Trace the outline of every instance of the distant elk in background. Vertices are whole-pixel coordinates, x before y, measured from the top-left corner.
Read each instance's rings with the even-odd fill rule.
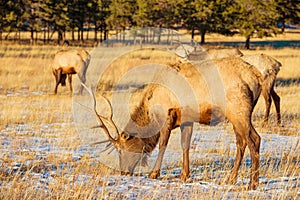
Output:
[[[265,125],[268,121],[272,99],[273,99],[275,106],[277,114],[277,122],[278,126],[281,122],[280,105],[280,98],[278,94],[274,91],[274,88],[276,77],[279,71],[282,64],[270,56],[269,56],[265,54],[257,54],[253,55],[245,55],[241,57],[243,60],[252,65],[256,67],[261,73],[263,77],[262,90],[262,94],[265,100],[266,110],[264,118],[264,123]]]
[[[54,59],[52,67],[52,71],[55,77],[56,83],[54,93],[57,94],[57,89],[59,84],[63,85],[61,86],[66,86],[66,77],[68,76],[71,94],[73,93],[72,82],[72,74],[77,74],[81,82],[84,83],[86,82],[86,72],[91,58],[89,53],[83,49],[76,49],[74,50],[61,50],[56,53]],[[80,86],[79,94],[82,94],[83,88],[83,86]]]
[[[263,80],[262,85],[262,94],[265,100],[266,109],[264,119],[264,126],[268,121],[272,99],[273,99],[275,105],[277,116],[277,122],[278,126],[281,122],[280,105],[280,98],[278,94],[274,90],[275,81],[278,74],[282,65],[280,62],[270,56],[264,54],[244,55],[239,49],[234,48],[232,49],[206,49],[205,51],[195,52],[189,53],[188,58],[193,60],[193,57],[204,60],[213,59],[218,59],[226,57],[241,57],[245,61],[251,65],[252,65],[258,69],[262,75]]]

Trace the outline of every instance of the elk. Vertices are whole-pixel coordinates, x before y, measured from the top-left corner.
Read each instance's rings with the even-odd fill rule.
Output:
[[[265,125],[268,121],[272,99],[273,99],[275,105],[277,116],[277,122],[278,126],[281,122],[280,105],[280,98],[278,94],[274,91],[274,88],[276,77],[282,65],[281,63],[270,56],[269,56],[265,54],[255,54],[253,55],[245,55],[241,57],[243,60],[252,65],[256,67],[261,73],[263,78],[262,89],[262,94],[264,98],[265,102],[266,108],[264,119],[264,123]]]
[[[189,57],[191,60],[195,56],[202,59],[202,60],[213,59],[228,57],[234,56],[237,57],[241,57],[245,61],[251,65],[255,66],[260,72],[263,78],[262,89],[262,94],[264,98],[265,102],[266,110],[265,112],[263,125],[266,125],[268,121],[272,99],[273,99],[275,105],[277,116],[277,122],[278,126],[281,122],[280,105],[280,99],[279,95],[275,92],[274,88],[276,77],[282,65],[280,62],[270,56],[264,54],[244,55],[240,50],[236,49],[208,49],[204,52],[201,52],[195,55],[195,53],[190,53]]]
[[[66,77],[68,76],[69,83],[71,94],[73,93],[72,82],[72,76],[73,74],[77,74],[81,82],[84,83],[86,82],[86,72],[91,58],[88,52],[82,49],[76,49],[74,50],[61,50],[56,53],[54,59],[52,66],[52,71],[56,81],[54,93],[57,94],[58,85],[61,84],[62,86],[66,86]],[[83,86],[81,86],[79,93],[82,94],[83,88]]]
[[[232,123],[236,138],[236,157],[232,171],[226,183],[232,184],[236,183],[239,168],[243,158],[246,146],[250,149],[250,153],[252,164],[250,178],[250,189],[256,189],[258,184],[259,170],[259,152],[261,139],[252,124],[251,119],[254,106],[260,94],[262,81],[260,73],[253,67],[241,59],[231,57],[196,63],[199,74],[190,62],[176,64],[176,71],[172,65],[166,66],[166,75],[162,72],[159,73],[167,83],[168,74],[172,72],[179,76],[184,78],[193,89],[194,99],[196,104],[193,107],[193,99],[190,103],[190,93],[177,95],[184,95],[179,98],[166,87],[159,84],[149,84],[136,93],[137,106],[130,108],[131,119],[128,124],[123,130],[119,130],[113,119],[113,108],[109,100],[105,98],[110,106],[111,113],[110,117],[103,117],[97,112],[96,99],[94,93],[83,84],[93,98],[93,107],[99,127],[103,129],[109,143],[107,148],[115,148],[118,152],[120,170],[122,174],[133,174],[135,169],[139,164],[144,165],[147,163],[147,158],[158,144],[159,146],[159,153],[155,164],[149,176],[151,178],[158,178],[160,174],[160,170],[164,155],[169,139],[171,131],[180,126],[181,134],[181,146],[183,154],[183,162],[182,171],[180,176],[181,180],[186,181],[190,174],[189,163],[189,153],[193,124],[195,122],[208,125],[216,125],[227,118]],[[185,91],[180,84],[172,84],[181,93]],[[217,70],[219,77],[210,76],[211,70]],[[215,82],[220,82],[223,87],[215,87]],[[115,134],[108,129],[113,126],[116,133]],[[161,105],[157,109],[155,105]],[[174,79],[170,79],[171,84]],[[186,98],[184,101],[180,98]],[[110,126],[106,126],[107,122]]]

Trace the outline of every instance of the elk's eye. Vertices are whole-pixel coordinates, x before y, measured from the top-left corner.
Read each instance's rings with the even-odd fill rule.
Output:
[[[122,140],[126,141],[127,140],[130,138],[130,134],[128,133],[122,132],[121,135]]]

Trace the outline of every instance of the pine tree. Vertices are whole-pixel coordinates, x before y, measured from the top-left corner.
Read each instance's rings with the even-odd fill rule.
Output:
[[[127,28],[132,26],[134,22],[133,21],[133,16],[135,12],[136,6],[136,0],[112,0],[109,6],[109,10],[110,14],[106,20],[106,22],[109,28],[117,31],[117,34],[120,30],[124,31]],[[125,39],[124,37],[123,40]]]
[[[58,38],[57,40],[58,44],[62,44],[61,43],[64,39],[64,34],[66,30],[69,26],[70,24],[70,20],[68,14],[68,12],[69,4],[74,3],[67,0],[47,0],[46,3],[50,13],[49,14],[49,21],[50,27],[53,27],[54,29],[52,33],[57,32],[58,34]]]
[[[196,0],[192,1],[184,0],[179,0],[177,6],[177,13],[184,23],[184,27],[191,31],[192,40],[194,39],[195,31],[198,30],[201,36],[201,44],[205,43],[205,37],[206,33],[217,33],[226,34],[230,33],[230,28],[224,22],[223,17],[224,13],[229,5],[230,1],[228,0],[218,0],[214,1],[204,0]]]
[[[14,19],[14,16],[10,16],[14,14],[13,13],[12,9],[10,5],[11,5],[9,0],[2,0],[0,3],[0,40],[2,40],[2,36],[3,32],[7,29],[9,25],[9,21]]]
[[[138,27],[143,27],[154,26],[153,17],[153,8],[155,4],[155,1],[153,0],[147,0],[149,1],[141,0],[137,0],[137,5],[136,10],[133,16],[133,20],[135,25]]]
[[[277,28],[276,24],[278,16],[276,9],[276,5],[274,2],[267,0],[233,0],[231,5],[226,12],[225,19],[231,28],[238,30],[240,34],[246,38],[245,48],[250,49],[250,38],[255,36],[261,38],[265,36],[270,36],[277,33]]]
[[[8,32],[5,39],[8,37],[9,33],[16,31],[18,31],[23,25],[20,19],[20,18],[24,12],[24,8],[23,1],[21,0],[16,1],[8,0],[3,0],[0,5],[1,12],[0,17],[1,17],[0,30],[0,37],[2,40],[2,32]]]
[[[185,28],[189,31],[191,32],[191,38],[194,39],[196,28],[197,30],[197,18],[194,17],[194,14],[197,12],[195,7],[194,6],[194,1],[186,0],[178,0],[176,5],[175,12],[175,16],[177,16],[181,21],[182,22],[178,22],[183,25],[183,28]]]
[[[281,23],[281,31],[284,32],[285,30],[286,23],[291,23],[298,24],[300,20],[300,2],[296,0],[277,0],[277,10],[279,15],[278,22]]]

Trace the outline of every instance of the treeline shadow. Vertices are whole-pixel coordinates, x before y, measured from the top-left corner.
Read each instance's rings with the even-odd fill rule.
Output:
[[[275,83],[276,86],[289,86],[291,85],[300,84],[300,77],[296,77],[298,78],[276,78]]]
[[[300,40],[281,40],[279,41],[275,40],[272,40],[268,41],[251,41],[250,44],[251,48],[259,47],[263,48],[264,47],[271,47],[276,49],[279,48],[289,47],[292,48],[299,48],[300,46]],[[230,46],[231,47],[242,48],[245,46],[245,42],[243,41],[236,41],[232,42],[207,42],[207,44],[212,45]]]

